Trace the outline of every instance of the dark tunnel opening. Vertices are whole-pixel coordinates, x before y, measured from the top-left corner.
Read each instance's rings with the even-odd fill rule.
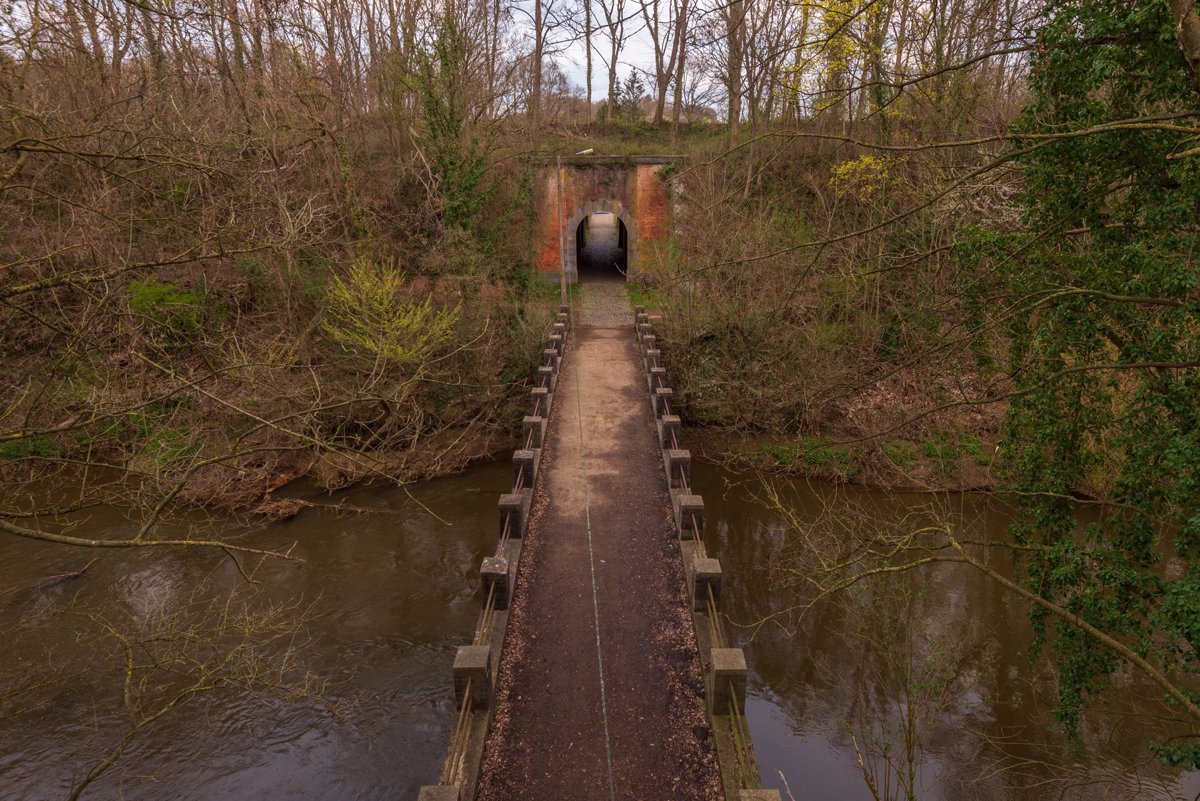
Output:
[[[606,212],[598,212],[585,216],[576,230],[576,259],[579,281],[616,280],[624,281],[627,271],[628,229],[617,215]]]

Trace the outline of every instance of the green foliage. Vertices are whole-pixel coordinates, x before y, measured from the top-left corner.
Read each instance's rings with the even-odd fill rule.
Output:
[[[959,436],[959,441],[963,452],[970,456],[979,466],[989,466],[992,462],[992,457],[991,453],[994,449],[983,442],[978,436],[969,433],[965,433]]]
[[[940,476],[947,477],[953,474],[958,458],[958,452],[946,433],[939,432],[930,436],[922,445],[922,451],[932,461],[935,472]]]
[[[774,460],[779,467],[790,467],[797,464],[809,470],[820,473],[847,476],[853,475],[857,468],[857,462],[849,449],[835,446],[831,440],[823,436],[808,436],[794,442],[772,443],[761,446],[762,453]]]
[[[884,457],[893,465],[899,469],[904,470],[910,469],[916,465],[918,457],[916,446],[911,443],[901,440],[892,440],[883,446]]]
[[[418,55],[418,67],[415,77],[416,88],[422,103],[424,128],[419,143],[430,159],[442,203],[442,221],[449,227],[471,230],[479,223],[480,212],[493,189],[482,187],[487,170],[484,145],[472,123],[467,66],[466,42],[458,28],[455,14],[446,13],[431,49]]]
[[[646,94],[646,86],[640,74],[636,69],[632,69],[624,81],[618,84],[614,108],[611,117],[612,121],[619,121],[631,124],[637,124],[643,120],[642,102]]]
[[[0,461],[4,462],[40,458],[51,458],[58,452],[50,438],[40,435],[26,437],[21,437],[0,443]]]
[[[410,367],[423,363],[454,338],[460,307],[436,309],[429,297],[420,302],[404,297],[405,282],[403,276],[389,266],[358,259],[352,265],[346,278],[333,276],[327,291],[327,318],[323,325],[326,332],[343,347],[367,356]]]
[[[1018,134],[1057,134],[1108,125],[1099,133],[1017,144],[1027,186],[1022,200],[1029,233],[974,235],[960,249],[974,322],[1003,325],[1015,390],[1001,440],[1008,482],[1021,493],[1021,509],[1012,533],[1018,543],[1035,548],[1024,564],[1026,586],[1127,645],[1160,670],[1194,685],[1200,671],[1200,563],[1200,349],[1200,308],[1196,304],[1200,158],[1172,158],[1195,147],[1194,118],[1198,98],[1178,46],[1168,4],[1157,0],[1105,3],[1092,0],[1053,0],[1046,9],[1031,58],[1031,101],[1015,127]],[[1088,698],[1104,691],[1120,662],[1113,651],[1067,620],[1056,619],[1051,638],[1044,610],[1032,618],[1041,642],[1049,642],[1058,667],[1059,718],[1074,732]],[[1112,500],[1114,512],[1083,526],[1069,497],[1083,488]],[[1171,762],[1200,768],[1200,746],[1194,738],[1159,747],[1159,755]],[[1116,121],[1183,114],[1167,123],[1112,127]],[[1165,573],[1159,563],[1170,545],[1183,569]]]
[[[162,328],[175,335],[185,335],[198,332],[202,327],[204,320],[203,298],[180,284],[149,279],[145,281],[137,280],[130,282],[127,289],[130,309],[144,321]]]
[[[649,308],[657,308],[663,306],[665,302],[664,294],[659,290],[644,285],[640,283],[631,282],[626,285],[631,305],[636,306],[640,305]]]

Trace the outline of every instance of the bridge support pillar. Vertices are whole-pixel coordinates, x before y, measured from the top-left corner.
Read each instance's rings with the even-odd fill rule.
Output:
[[[662,449],[672,448],[681,441],[681,419],[678,415],[668,414],[664,414],[656,420],[659,435],[660,445]]]
[[[660,387],[654,391],[653,398],[655,417],[660,418],[666,414],[671,413],[670,405],[673,400],[673,389],[666,387]]]
[[[532,489],[535,483],[536,473],[540,460],[540,450],[526,449],[515,450],[512,459],[513,464],[514,484],[515,489]]]
[[[664,465],[668,480],[669,487],[675,489],[691,485],[691,455],[689,450],[668,448],[663,451]]]
[[[711,714],[724,715],[730,714],[733,702],[738,703],[738,708],[744,712],[747,681],[747,665],[743,650],[739,648],[711,648],[708,672],[706,679],[706,686]]]
[[[546,417],[538,415],[528,415],[523,417],[522,430],[522,438],[524,442],[531,445],[532,447],[540,449],[544,446],[544,442],[546,427]]]
[[[719,560],[712,558],[696,556],[693,560],[689,574],[689,586],[692,602],[693,612],[709,612],[708,603],[710,589],[714,603],[719,605],[722,570]]]
[[[506,519],[510,520],[510,536],[518,539],[522,538],[527,524],[532,495],[532,490],[526,489],[517,492],[502,494],[499,499],[500,529],[502,533]]]
[[[507,559],[500,557],[485,557],[482,561],[480,572],[481,583],[485,598],[492,592],[494,608],[498,610],[505,610],[509,607],[510,586],[509,563]]]
[[[679,538],[682,540],[703,539],[704,527],[704,504],[701,496],[681,493],[677,493],[672,496],[673,505]]]
[[[417,801],[460,801],[460,791],[458,786],[454,785],[439,785],[435,786],[421,786]]]
[[[453,680],[455,691],[456,704],[461,705],[469,690],[472,708],[485,709],[490,705],[491,695],[491,646],[470,645],[458,647],[453,666]]]

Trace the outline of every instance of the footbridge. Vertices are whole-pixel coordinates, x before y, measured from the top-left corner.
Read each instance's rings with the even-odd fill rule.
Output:
[[[513,453],[513,489],[499,498],[497,550],[480,565],[481,611],[472,641],[458,648],[451,671],[457,708],[447,755],[437,783],[421,788],[419,801],[602,801],[779,800],[778,791],[762,790],[745,719],[746,656],[731,640],[721,615],[722,568],[705,548],[704,501],[691,490],[691,460],[656,337],[656,320],[629,306],[623,281],[584,286],[576,311],[562,306],[549,333],[523,425],[523,447]]]

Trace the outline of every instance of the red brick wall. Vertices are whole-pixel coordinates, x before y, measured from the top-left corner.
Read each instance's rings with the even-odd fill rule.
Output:
[[[560,243],[568,232],[563,230],[587,204],[614,201],[622,205],[627,216],[631,215],[635,225],[629,235],[637,237],[636,248],[630,247],[643,260],[654,251],[653,244],[668,237],[671,229],[669,200],[665,184],[658,175],[664,165],[590,165],[580,166],[564,164],[562,170],[562,188],[563,194],[561,226],[558,209],[558,188],[555,165],[549,165],[538,172],[535,191],[535,266],[538,272],[556,274],[560,271]],[[631,269],[637,269],[638,265],[630,264]]]

